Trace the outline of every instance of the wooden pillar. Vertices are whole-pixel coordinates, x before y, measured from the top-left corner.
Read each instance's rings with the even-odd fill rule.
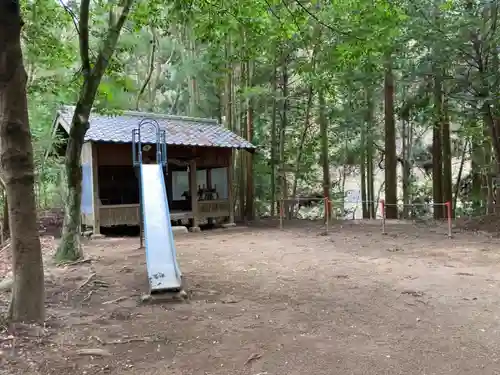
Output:
[[[100,208],[99,189],[98,166],[98,148],[97,144],[92,142],[91,153],[92,160],[91,164],[92,178],[92,196],[93,218],[93,235],[100,235]]]
[[[199,225],[198,212],[198,189],[197,178],[196,159],[194,159],[189,162],[189,178],[190,186],[191,204],[191,208],[193,216],[193,221],[191,231],[200,231]]]
[[[207,188],[207,189],[211,189],[213,188],[212,183],[212,170],[213,169],[209,168],[206,170]]]
[[[229,159],[229,163],[227,169],[227,192],[228,192],[227,196],[229,203],[229,220],[227,224],[231,226],[235,224],[234,217],[234,201],[232,191],[233,180],[234,172],[233,174],[234,158],[234,152],[235,151],[231,150]]]
[[[212,170],[211,168],[207,168],[206,171],[206,178],[207,184],[206,188],[210,190],[211,189],[213,188],[212,183]],[[208,224],[211,225],[214,223],[214,218],[209,217],[208,220]],[[216,199],[215,197],[215,193],[214,195],[210,194],[210,199]]]

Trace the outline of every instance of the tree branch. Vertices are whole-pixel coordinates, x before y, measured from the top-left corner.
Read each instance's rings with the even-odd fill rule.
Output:
[[[59,0],[60,5],[61,5],[70,16],[74,25],[76,31],[79,36],[80,34],[77,18],[75,14],[71,8],[67,5],[65,4],[63,0]]]
[[[414,4],[410,5],[413,7],[415,11],[419,13],[420,15],[428,25],[430,28],[430,30],[434,30],[440,33],[444,40],[445,41],[453,44],[453,45],[463,56],[468,58],[464,60],[469,64],[475,67],[478,63],[476,60],[474,55],[466,50],[466,49],[461,47],[451,39],[449,37],[447,33],[443,30],[437,26],[436,26],[434,22],[429,19],[424,10]],[[469,59],[469,61],[466,60]]]
[[[128,16],[134,0],[121,0],[119,8],[122,9],[116,23],[110,25],[103,43],[100,49],[94,66],[91,72],[91,76],[102,77],[108,65],[110,59],[113,53],[119,37],[122,28]],[[84,1],[91,1],[89,0],[81,0]]]
[[[147,76],[138,94],[136,101],[136,109],[138,112],[141,97],[146,89],[151,79],[152,75],[154,71],[155,63],[155,54],[157,46],[157,41],[156,32],[153,26],[152,29],[152,47],[150,59],[150,64]]]
[[[82,71],[85,76],[89,75],[91,70],[90,66],[89,49],[89,14],[90,0],[82,0],[80,7],[79,27],[79,38],[80,54],[82,65]]]

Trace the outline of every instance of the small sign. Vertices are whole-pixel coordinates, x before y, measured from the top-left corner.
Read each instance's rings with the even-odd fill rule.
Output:
[[[359,203],[360,201],[360,191],[358,190],[350,190],[346,191],[345,199],[347,203]]]

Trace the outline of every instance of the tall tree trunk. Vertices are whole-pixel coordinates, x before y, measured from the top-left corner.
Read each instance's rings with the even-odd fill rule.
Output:
[[[193,72],[189,78],[188,93],[189,91],[189,115],[194,117],[198,116],[199,108],[199,96],[198,83],[196,77],[196,73]],[[196,45],[192,30],[190,26],[186,26],[185,36],[186,34],[185,42],[188,47],[188,60],[191,64],[197,59],[196,54]]]
[[[410,144],[409,139],[410,139],[409,132],[410,128],[409,123],[409,115],[407,116],[403,116],[401,129],[402,155],[402,184],[403,206],[403,219],[409,219],[410,214],[411,210],[410,193],[410,179],[411,175],[410,158],[409,148]],[[406,92],[407,94],[407,89],[405,85],[403,88],[403,96],[402,100],[404,104],[407,99]]]
[[[466,140],[464,145],[463,146],[463,147],[460,164],[459,168],[455,185],[454,196],[454,198],[452,208],[454,214],[456,211],[457,204],[460,193],[460,187],[462,179],[462,176],[466,159],[466,157],[470,142],[470,140]]]
[[[218,104],[216,114],[218,121],[219,124],[223,124],[224,103],[224,94],[223,96],[224,89],[220,83],[217,86]]]
[[[232,43],[229,35],[228,35],[225,46],[225,57],[226,65],[225,63],[226,72],[224,86],[225,86],[224,93],[224,102],[225,122],[226,128],[232,131],[235,131],[235,127],[234,123],[232,106],[233,108],[233,66],[232,62],[230,58],[232,51]],[[230,170],[232,174],[229,178],[230,178],[230,183],[234,183],[234,160],[229,161],[233,164]],[[234,192],[234,184],[231,184],[228,188]],[[233,200],[233,206],[234,208],[235,198],[236,198],[235,194],[232,194]]]
[[[85,134],[89,127],[89,118],[97,91],[103,76],[116,47],[122,27],[127,18],[134,0],[122,0],[117,9],[120,15],[115,20],[114,12],[110,12],[110,24],[94,65],[90,64],[89,37],[89,6],[90,0],[82,0],[80,6],[79,29],[80,54],[82,65],[83,82],[72,119],[65,159],[66,188],[65,211],[62,235],[62,239],[55,255],[58,261],[75,260],[83,256],[80,241],[82,182],[82,173],[80,161]]]
[[[232,104],[233,74],[233,66],[231,61],[229,60],[232,52],[231,38],[228,35],[226,42],[225,49],[225,58],[226,62],[225,66],[226,74],[224,83],[225,87],[224,91],[225,101],[224,99],[225,109],[225,116],[226,126],[228,130],[234,131],[235,129],[233,121],[232,110]]]
[[[498,51],[494,48],[488,48],[488,39],[479,35],[476,29],[471,28],[471,40],[478,62],[478,70],[482,85],[481,100],[485,102],[482,107],[483,117],[489,129],[489,142],[491,146],[488,155],[491,164],[491,168],[488,179],[488,212],[500,214],[500,189],[496,176],[500,175],[500,107],[497,100],[493,99],[498,81],[492,84],[491,77],[498,77],[498,73],[500,68],[500,59],[498,55]],[[482,10],[483,18],[490,21],[490,28],[487,32],[491,35],[497,35],[498,25],[498,14],[499,6],[497,2],[493,2],[490,4],[485,4]]]
[[[285,146],[286,129],[288,124],[288,86],[289,82],[288,67],[288,57],[284,51],[282,58],[282,94],[283,98],[279,139],[279,179],[280,198],[284,206],[285,214],[289,217],[288,209],[288,205],[284,203],[288,197],[288,189],[286,177],[286,169]]]
[[[361,190],[362,214],[363,219],[368,219],[370,214],[369,212],[368,199],[367,185],[366,164],[367,155],[366,144],[366,122],[361,124],[361,135],[360,140],[361,146],[360,144],[361,149],[360,168]]]
[[[471,139],[471,170],[472,180],[471,195],[470,199],[472,200],[473,208],[475,210],[482,206],[482,202],[486,201],[486,194],[484,194],[483,188],[484,168],[483,170],[484,162],[484,150],[481,143],[478,139]]]
[[[305,118],[303,131],[301,135],[297,152],[295,163],[295,170],[293,186],[292,191],[292,197],[296,197],[299,178],[301,178],[301,162],[303,154],[303,150],[305,145],[306,139],[310,129],[311,125],[310,121],[311,117],[311,109],[312,111],[314,93],[313,86],[314,85],[310,84],[308,89],[306,109],[305,110]],[[312,72],[316,71],[315,70],[316,62],[316,58],[319,48],[320,44],[316,43],[312,51],[311,58],[311,62]],[[321,32],[321,28],[318,24],[313,32],[313,36],[315,40],[320,40]],[[297,207],[297,211],[298,211],[300,207]]]
[[[297,192],[298,183],[301,173],[301,161],[303,153],[303,150],[307,136],[309,132],[310,126],[310,117],[313,99],[313,88],[311,84],[308,91],[307,105],[306,105],[304,127],[300,138],[295,161],[295,172],[293,185],[292,192],[292,197],[297,197]]]
[[[411,205],[413,201],[413,192],[412,185],[414,181],[413,167],[414,163],[413,154],[414,129],[413,122],[409,121],[408,124],[407,135],[408,139],[407,146],[406,162],[405,164],[406,172],[405,172],[408,176],[409,190],[408,194],[409,194],[408,200]]]
[[[324,89],[320,88],[318,92],[319,116],[318,120],[320,127],[321,151],[321,157],[323,176],[323,194],[326,199],[330,202],[330,192],[331,184],[330,173],[329,160],[328,137],[328,127],[326,113],[326,105],[324,93]],[[327,217],[331,218],[331,204],[328,204],[325,210]]]
[[[367,108],[366,129],[367,133],[366,146],[366,164],[367,186],[367,193],[368,207],[371,219],[376,218],[376,204],[375,200],[374,177],[374,160],[373,162],[374,147],[373,143],[375,127],[374,122],[374,114],[373,91],[371,85],[367,90]]]
[[[245,170],[245,158],[244,151],[240,150],[238,152],[238,178],[239,200],[239,214],[240,220],[245,220],[245,195],[246,191]],[[246,138],[247,120],[247,113],[244,109],[245,105],[242,95],[239,95],[237,102],[237,110],[236,112],[239,119],[239,134],[242,138]],[[246,77],[247,75],[245,61],[240,61],[239,78],[239,87],[244,91],[246,83]]]
[[[35,322],[43,322],[45,318],[45,299],[43,266],[37,221],[34,187],[35,182],[33,150],[29,124],[26,91],[27,75],[24,67],[21,46],[21,32],[22,22],[19,1],[0,1],[0,169],[6,190],[8,205],[11,236],[12,261],[14,282],[9,310],[9,317],[12,321]]]
[[[410,194],[410,183],[411,173],[409,149],[409,130],[410,128],[408,119],[402,119],[402,129],[401,133],[402,139],[402,157],[403,161],[402,176],[402,182],[403,204],[403,219],[409,219],[411,209]]]
[[[442,92],[442,83],[440,77],[440,72],[436,72],[434,80],[434,121],[433,132],[432,155],[432,172],[433,200],[434,204],[433,209],[434,215],[434,219],[442,219],[443,217],[443,194],[442,189],[443,185],[442,180],[442,140],[441,138],[442,134],[443,112],[442,99],[443,101]]]
[[[450,124],[448,114],[447,106],[448,104],[446,98],[444,98],[443,103],[443,115],[441,139],[442,143],[443,176],[442,183],[443,202],[448,202],[453,203],[453,191],[452,168],[451,140],[450,133]],[[443,206],[443,216],[446,216],[445,208]],[[454,217],[454,209],[452,204],[452,217]]]
[[[271,206],[270,213],[271,217],[275,217],[276,199],[276,186],[277,144],[277,108],[278,102],[276,98],[277,96],[277,61],[275,61],[274,65],[272,81],[272,88],[273,98],[272,103],[271,126],[271,154],[270,159],[271,179],[270,183],[271,189]]]
[[[483,167],[484,165],[483,174],[482,186],[483,194],[486,199],[486,213],[490,214],[494,212],[494,192],[493,179],[492,177],[495,172],[495,168],[492,167],[493,160],[492,149],[493,135],[491,122],[492,120],[488,113],[483,116],[483,140],[482,144],[483,156]]]
[[[397,194],[397,166],[396,143],[396,136],[394,112],[394,78],[392,68],[392,56],[387,54],[385,65],[384,95],[385,125],[385,187],[386,213],[386,217],[390,219],[398,219]]]
[[[254,192],[253,169],[253,154],[249,152],[246,152],[246,180],[247,184],[246,191],[246,216],[247,220],[253,220],[255,215],[254,200]],[[253,102],[252,97],[249,97],[247,101],[247,119],[246,138],[249,142],[253,142],[254,116]],[[247,61],[247,87],[250,88],[253,86],[253,64],[251,61]]]
[[[368,121],[369,117],[368,112],[368,91],[365,85],[364,96],[366,109],[364,111],[364,120],[361,124],[360,133],[360,142],[361,152],[359,164],[360,164],[361,194],[362,214],[362,218],[366,219],[370,218],[370,214],[368,186],[367,165],[367,161],[368,157],[367,152],[367,137]]]

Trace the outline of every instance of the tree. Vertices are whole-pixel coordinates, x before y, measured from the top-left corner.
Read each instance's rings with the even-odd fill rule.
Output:
[[[21,44],[21,29],[23,24],[19,2],[12,0],[0,0],[0,171],[6,188],[10,226],[14,283],[9,311],[10,318],[15,321],[43,322],[45,317],[44,302],[45,297],[43,265],[38,231],[34,187],[34,171],[33,150],[29,125],[26,90],[27,76],[23,63]]]
[[[394,112],[394,79],[392,67],[392,57],[389,52],[386,56],[384,84],[384,100],[385,122],[385,151],[386,155],[385,164],[385,197],[387,204],[386,214],[387,218],[394,219],[398,219],[397,196],[397,166],[396,143],[396,138]]]
[[[85,134],[89,127],[89,118],[100,83],[114,52],[123,26],[128,16],[134,0],[119,0],[119,4],[110,11],[109,24],[95,61],[91,64],[90,53],[89,28],[90,8],[90,0],[83,0],[80,5],[79,18],[78,22],[80,53],[83,81],[72,120],[68,143],[65,157],[66,197],[62,239],[56,253],[56,259],[60,261],[67,260],[75,260],[82,256],[80,241],[82,182],[82,173],[80,161]]]
[[[158,112],[217,118],[238,134],[251,138],[261,151],[250,158],[236,158],[234,191],[245,216],[275,213],[280,196],[317,195],[327,185],[336,211],[343,212],[344,180],[364,180],[364,217],[375,217],[378,200],[385,187],[388,217],[398,217],[397,201],[405,201],[404,217],[423,213],[435,202],[447,202],[454,191],[458,214],[472,210],[495,209],[495,176],[498,172],[500,119],[498,84],[500,80],[499,60],[496,53],[500,35],[498,28],[498,5],[488,2],[425,0],[396,2],[359,0],[354,2],[342,0],[329,4],[300,0],[284,2],[277,0],[236,0],[217,2],[175,0],[165,4],[150,0],[138,3],[128,20],[98,91],[94,106],[104,106],[116,110],[145,109]],[[35,138],[35,162],[38,168],[43,135],[50,126],[40,124],[40,115],[51,113],[58,102],[76,102],[74,69],[81,64],[69,14],[81,12],[80,2],[62,2],[73,11],[64,13],[60,3],[50,0],[23,2],[26,21],[23,42],[29,76],[30,115],[38,118],[32,131]],[[92,1],[92,29],[90,45],[94,47],[109,27],[106,18],[107,7]],[[434,124],[435,128],[435,174],[430,141]],[[45,177],[39,172],[38,184],[54,184],[54,176]],[[464,161],[463,173],[457,178],[457,157]],[[77,233],[78,209],[74,209],[73,233]],[[68,206],[74,207],[80,200],[75,195]],[[323,183],[323,168],[331,181]],[[467,150],[460,138],[470,140]],[[433,200],[432,182],[434,178],[436,195]]]

